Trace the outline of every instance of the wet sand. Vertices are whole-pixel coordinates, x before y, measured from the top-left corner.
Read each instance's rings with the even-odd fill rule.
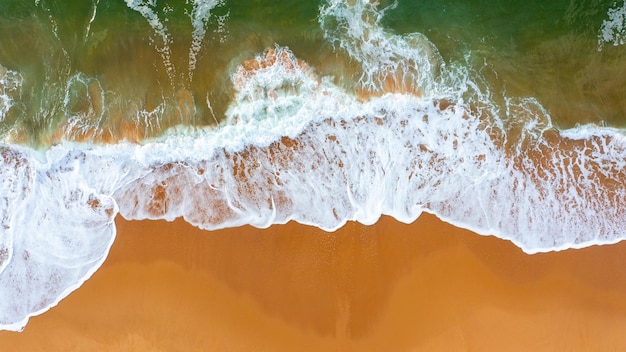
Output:
[[[429,215],[425,215],[409,226],[384,217],[374,227],[351,223],[335,233],[324,233],[317,229],[292,223],[263,230],[248,227],[212,232],[203,232],[183,222],[146,221],[130,222],[118,218],[118,237],[105,264],[88,282],[50,311],[32,319],[22,333],[0,332],[0,351],[56,351],[79,350],[102,351],[390,351],[615,350],[626,345],[626,268],[623,264],[626,243],[556,253],[528,255],[504,240],[479,236],[444,223]]]

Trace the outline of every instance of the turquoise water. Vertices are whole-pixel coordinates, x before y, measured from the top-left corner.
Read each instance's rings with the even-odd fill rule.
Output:
[[[204,230],[247,225],[262,227],[294,221],[334,232],[349,220],[373,225],[382,214],[410,224],[425,211],[458,226],[513,242],[528,253],[563,250],[617,242],[626,238],[626,134],[626,99],[622,99],[626,81],[626,2],[407,1],[374,3],[364,0],[280,1],[197,0],[193,1],[120,0],[70,1],[3,1],[0,5],[0,264],[0,329],[21,330],[31,316],[45,312],[87,280],[105,260],[116,234],[116,215],[131,220],[180,218]]]

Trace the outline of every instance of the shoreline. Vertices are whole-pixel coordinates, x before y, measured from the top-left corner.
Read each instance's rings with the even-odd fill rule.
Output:
[[[127,221],[117,217],[118,235],[107,260],[91,279],[49,311],[30,320],[23,333],[0,332],[0,346],[12,350],[184,350],[267,351],[494,350],[615,349],[626,344],[626,270],[619,264],[626,251],[626,242],[583,249],[528,255],[511,243],[491,236],[481,236],[448,224],[424,213],[414,224],[406,225],[385,216],[372,227],[351,222],[333,234],[295,223],[259,229],[248,226],[209,232],[200,230],[182,221]]]

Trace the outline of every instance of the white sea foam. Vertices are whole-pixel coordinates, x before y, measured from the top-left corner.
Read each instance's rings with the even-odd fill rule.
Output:
[[[13,106],[19,95],[23,80],[20,74],[16,72],[0,66],[0,122],[4,121],[9,111]]]
[[[20,330],[25,324],[29,317],[44,311],[57,304],[59,300],[81,285],[103,262],[115,236],[114,218],[117,213],[117,206],[112,197],[93,187],[104,186],[106,179],[117,179],[123,174],[117,165],[110,165],[111,174],[103,174],[101,167],[107,167],[107,161],[98,159],[98,151],[91,152],[86,148],[74,149],[62,146],[48,152],[45,158],[33,151],[11,146],[2,146],[1,184],[2,198],[2,226],[0,230],[1,246],[10,249],[8,253],[4,250],[2,269],[0,274],[0,325],[3,329]]]
[[[436,48],[422,33],[413,33],[406,35],[397,35],[390,33],[383,28],[380,23],[387,9],[379,10],[377,2],[363,1],[350,2],[339,0],[330,0],[321,8],[319,19],[326,38],[332,42],[337,44],[362,66],[361,84],[364,89],[374,92],[382,92],[389,88],[396,89],[400,91],[412,91],[428,95],[432,94],[438,82],[439,69],[443,62]],[[386,87],[386,83],[393,83],[394,87]]]
[[[95,0],[95,1],[92,5],[92,13],[86,25],[86,26],[84,37],[85,42],[89,36],[90,30],[92,24],[95,19],[97,13],[97,9],[100,0]]]
[[[202,46],[202,41],[204,40],[206,32],[206,28],[211,17],[211,13],[213,9],[220,6],[224,6],[224,0],[192,0],[192,10],[189,15],[192,22],[193,29],[192,36],[192,42],[189,51],[189,81],[192,81],[197,61],[197,56]],[[222,19],[221,24],[223,25],[224,21]]]
[[[102,126],[106,117],[105,112],[106,101],[105,92],[100,83],[97,79],[78,73],[69,78],[66,85],[64,101],[63,107],[66,115],[66,123],[63,129],[65,137],[81,136],[93,131],[102,131]]]
[[[190,18],[193,29],[192,34],[192,39],[189,51],[188,76],[189,82],[193,80],[193,75],[197,62],[197,57],[202,47],[202,44],[205,38],[207,27],[212,17],[214,18],[218,26],[216,31],[224,33],[225,22],[228,15],[215,16],[211,13],[215,8],[224,6],[226,0],[187,0],[186,3],[192,6],[191,10],[188,14]],[[172,37],[164,23],[167,19],[161,20],[157,13],[157,4],[155,0],[125,0],[128,7],[140,13],[148,22],[162,42],[159,44],[155,43],[157,51],[161,54],[163,62],[172,83],[174,85],[176,69],[171,60],[171,45],[173,41]],[[165,6],[162,13],[166,14],[172,11],[171,7]]]
[[[167,28],[159,18],[156,12],[156,0],[125,0],[128,7],[140,13],[148,22],[148,23],[153,29],[155,33],[160,39],[162,43],[155,43],[157,51],[161,54],[162,59],[168,75],[171,81],[174,82],[175,76],[175,68],[171,61],[171,51],[170,47],[172,39]]]
[[[20,330],[30,316],[44,312],[87,279],[103,261],[114,237],[113,219],[118,211],[128,219],[173,219],[181,216],[191,223],[207,230],[247,224],[263,227],[292,220],[333,231],[351,219],[371,225],[384,213],[409,223],[426,211],[457,225],[510,240],[529,253],[617,242],[625,237],[626,219],[621,212],[626,203],[626,138],[619,130],[589,126],[559,132],[552,126],[549,114],[532,98],[506,98],[503,105],[496,104],[463,74],[444,86],[450,69],[440,67],[439,73],[413,65],[436,58],[429,45],[401,44],[412,37],[396,37],[377,27],[381,13],[369,3],[356,1],[352,7],[332,0],[322,10],[322,16],[340,18],[339,44],[364,66],[363,85],[374,95],[357,98],[321,76],[280,45],[245,63],[231,76],[237,93],[226,113],[226,122],[217,129],[173,134],[141,145],[123,144],[102,146],[62,143],[43,153],[9,145],[1,146],[0,272],[0,329]],[[400,48],[397,54],[376,56],[370,46],[358,46],[359,35],[346,35],[343,19],[349,17],[351,26],[367,26],[383,48]],[[389,84],[407,88],[407,94],[384,93]],[[395,64],[407,65],[399,76],[390,73]],[[369,61],[390,63],[381,72]],[[322,18],[323,26],[331,33],[330,18]],[[404,72],[418,80],[409,85]],[[468,86],[476,92],[468,96]]]
[[[210,229],[247,224],[262,226],[294,220],[332,231],[350,220],[373,224],[382,213],[410,223],[424,211],[436,214],[448,221],[484,234],[492,234],[511,240],[528,252],[546,251],[614,242],[623,236],[624,221],[618,211],[626,199],[623,185],[624,137],[613,129],[585,128],[586,133],[566,131],[560,137],[551,124],[549,116],[534,99],[509,99],[506,110],[481,110],[459,98],[455,101],[409,95],[390,94],[360,102],[323,79],[317,79],[307,67],[301,68],[291,53],[282,48],[270,49],[278,59],[257,58],[272,65],[247,65],[258,69],[241,70],[233,76],[239,91],[229,112],[229,123],[216,132],[183,137],[173,135],[161,142],[143,146],[140,160],[154,171],[115,192],[123,216],[134,219],[183,217],[199,227]],[[492,114],[498,112],[506,119],[518,119],[513,122],[492,123]]]
[[[598,50],[602,50],[605,43],[609,43],[615,46],[622,45],[625,43],[626,37],[626,1],[621,5],[623,6],[609,9],[607,13],[607,19],[603,21],[602,25],[599,31],[598,38]]]

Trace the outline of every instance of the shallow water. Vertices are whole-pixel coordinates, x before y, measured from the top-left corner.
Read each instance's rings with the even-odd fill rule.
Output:
[[[229,2],[225,1],[69,1],[5,1],[0,6],[0,65],[18,74],[22,83],[19,90],[10,95],[14,105],[3,117],[0,131],[6,141],[42,147],[61,140],[112,141],[158,136],[171,127],[181,124],[188,126],[209,126],[224,119],[224,112],[232,100],[233,90],[230,77],[236,66],[275,44],[289,47],[298,57],[308,62],[322,76],[333,76],[336,84],[354,89],[359,75],[359,65],[329,43],[318,23],[320,2],[282,1],[278,3],[266,1]],[[567,127],[590,122],[623,127],[626,108],[620,94],[625,88],[624,49],[600,41],[603,22],[609,20],[608,9],[619,8],[614,2],[562,1],[553,2],[451,1],[384,1],[380,7],[387,7],[381,23],[388,31],[403,34],[419,32],[425,34],[440,52],[445,62],[470,67],[495,95],[536,98],[550,113],[557,126]]]
[[[128,219],[174,219],[178,217],[206,230],[250,224],[261,228],[293,220],[332,231],[352,220],[371,225],[383,214],[410,223],[426,211],[458,226],[509,240],[530,253],[613,243],[625,238],[626,221],[620,211],[626,203],[626,141],[622,129],[626,116],[623,32],[626,5],[610,2],[456,2],[397,1],[378,4],[358,0],[309,2],[291,1],[124,1],[60,2],[39,0],[29,3],[6,1],[0,5],[0,80],[1,195],[0,270],[0,326],[20,330],[31,316],[44,312],[84,282],[102,264],[115,237],[114,218],[118,213]]]

